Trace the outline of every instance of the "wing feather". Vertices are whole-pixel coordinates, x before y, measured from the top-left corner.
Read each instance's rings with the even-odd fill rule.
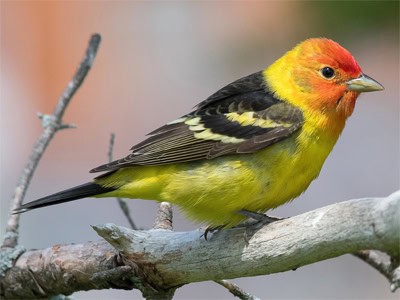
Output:
[[[268,90],[264,83],[262,72],[258,72],[233,82],[215,93],[197,106],[196,110],[151,132],[148,138],[131,148],[132,153],[126,157],[95,168],[90,172],[112,171],[120,168],[138,165],[157,165],[186,162],[199,160],[210,159],[224,155],[253,153],[269,146],[291,135],[303,125],[303,113],[297,108],[276,98]]]

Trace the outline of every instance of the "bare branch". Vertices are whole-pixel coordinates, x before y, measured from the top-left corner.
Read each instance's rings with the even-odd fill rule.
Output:
[[[97,53],[98,48],[102,37],[98,34],[93,34],[90,39],[89,44],[84,57],[80,65],[71,82],[67,86],[60,97],[57,105],[54,110],[53,115],[55,117],[55,121],[61,124],[61,121],[68,104],[85,79],[89,71],[92,66]]]
[[[126,201],[121,198],[117,197],[116,199],[121,209],[128,221],[128,222],[133,230],[137,230],[138,229],[131,216],[129,208],[126,202]],[[112,162],[113,158],[113,149],[115,141],[115,134],[113,133],[111,133],[108,151],[108,158],[109,162]]]
[[[95,226],[95,230],[119,251],[126,265],[133,262],[137,265],[142,265],[146,274],[157,274],[153,277],[149,277],[154,286],[171,287],[192,282],[207,280],[216,280],[268,274],[290,270],[318,261],[365,249],[377,249],[397,257],[399,251],[400,237],[398,233],[400,229],[400,191],[388,197],[354,200],[336,204],[294,217],[274,222],[260,229],[240,228],[219,231],[206,242],[201,236],[201,232],[182,233],[161,230],[147,231],[133,231],[113,225]],[[153,270],[157,265],[157,273]]]
[[[109,162],[112,162],[113,160],[113,149],[115,141],[115,134],[113,133],[111,133],[110,138],[108,150],[108,153],[107,154]]]
[[[78,290],[85,290],[109,288],[131,289],[136,286],[128,277],[124,276],[124,269],[118,278],[112,276],[106,271],[112,271],[117,272],[120,267],[116,258],[118,254],[112,247],[103,241],[99,242],[90,242],[85,244],[69,245],[58,245],[42,250],[34,250],[28,251],[21,255],[16,262],[14,267],[8,271],[5,277],[1,279],[0,292],[1,298],[15,298],[22,299],[43,298],[55,295],[62,294],[68,295]]]
[[[391,265],[390,258],[387,254],[372,250],[363,250],[353,254],[357,257],[364,261],[377,270],[388,279],[390,279],[392,270]]]
[[[221,285],[227,289],[235,296],[243,300],[260,300],[260,298],[256,297],[253,296],[243,290],[235,284],[230,282],[226,280],[215,280],[214,282]]]
[[[128,229],[111,224],[101,225],[93,227],[112,247],[105,242],[100,242],[77,245],[55,246],[49,249],[30,251],[23,254],[17,259],[15,266],[7,271],[0,284],[0,297],[33,298],[46,295],[67,294],[80,290],[112,288],[139,288],[148,299],[156,299],[167,294],[171,297],[176,288],[189,283],[210,280],[219,281],[223,279],[263,275],[292,270],[302,266],[349,253],[353,253],[366,249],[377,249],[398,258],[400,238],[398,234],[400,230],[400,191],[388,197],[352,200],[328,206],[287,219],[277,221],[259,228],[243,227],[220,231],[212,235],[207,242],[202,236],[203,231],[180,232],[158,229],[144,231]]]
[[[398,266],[393,270],[393,275],[391,279],[392,284],[391,285],[391,291],[394,292],[400,287],[400,265],[396,265]]]
[[[42,121],[43,131],[33,148],[33,151],[26,166],[23,171],[11,202],[10,211],[14,210],[21,206],[23,200],[27,189],[38,164],[45,150],[52,139],[55,133],[59,130],[72,127],[72,125],[67,125],[62,123],[62,117],[69,102],[84,80],[93,63],[95,57],[100,43],[101,38],[99,34],[94,34],[91,38],[85,55],[72,80],[67,86],[60,97],[58,102],[52,115],[39,115]],[[18,242],[18,231],[20,214],[11,214],[9,217],[6,228],[6,232],[2,247],[15,247]]]
[[[159,208],[154,224],[153,229],[158,229],[173,230],[173,221],[172,223],[173,216],[172,207],[170,203],[168,202],[161,202],[159,206]]]
[[[367,263],[379,272],[388,279],[391,284],[391,291],[394,292],[399,288],[400,284],[400,265],[398,259],[392,258],[386,254],[379,251],[373,250],[363,250],[354,254],[354,255]]]
[[[120,207],[128,221],[129,224],[133,230],[137,230],[138,228],[134,222],[130,214],[130,211],[128,206],[126,202],[126,201],[121,198],[116,198]]]

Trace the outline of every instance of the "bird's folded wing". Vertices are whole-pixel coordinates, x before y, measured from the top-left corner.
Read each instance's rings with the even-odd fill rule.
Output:
[[[253,153],[279,141],[289,136],[301,127],[303,122],[303,114],[299,109],[283,101],[276,99],[263,84],[262,72],[258,72],[238,80],[218,91],[197,106],[195,111],[165,125],[150,133],[148,138],[131,148],[132,153],[126,157],[95,168],[91,172],[111,171],[124,167],[139,165],[158,165],[193,161],[207,159],[212,159],[223,155]]]

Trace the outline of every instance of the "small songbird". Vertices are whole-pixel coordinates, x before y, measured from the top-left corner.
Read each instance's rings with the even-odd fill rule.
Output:
[[[353,56],[336,42],[325,38],[312,38],[300,43],[266,69],[237,80],[221,89],[196,106],[193,111],[151,132],[148,138],[131,148],[132,153],[124,158],[94,168],[91,172],[106,172],[88,183],[68,189],[23,205],[15,213],[87,197],[119,197],[167,201],[177,205],[190,219],[214,227],[222,226],[233,227],[247,218],[240,211],[263,213],[293,199],[302,193],[319,174],[325,160],[331,151],[343,129],[347,118],[352,114],[359,93],[383,90],[383,86],[363,73]]]

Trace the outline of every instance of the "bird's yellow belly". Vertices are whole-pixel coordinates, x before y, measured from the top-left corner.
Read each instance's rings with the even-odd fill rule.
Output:
[[[326,156],[321,153],[316,147],[315,151],[307,151],[307,153],[296,154],[272,147],[252,156],[239,160],[224,161],[222,164],[228,174],[216,176],[205,176],[206,180],[201,180],[193,182],[194,187],[198,181],[198,186],[191,190],[190,197],[191,201],[187,201],[183,206],[183,210],[191,217],[199,220],[206,219],[214,225],[223,224],[235,225],[245,219],[236,212],[243,209],[260,212],[279,206],[301,194],[318,175]],[[214,188],[211,192],[205,189],[203,184],[212,184]],[[171,195],[179,193],[175,190]],[[279,145],[280,148],[286,145]],[[260,164],[264,167],[259,168]]]
[[[318,175],[323,163],[331,148],[311,143],[307,145],[307,152],[302,149],[292,138],[250,155],[235,155],[217,158],[210,161],[203,161],[173,165],[133,167],[120,170],[107,179],[107,186],[122,185],[117,191],[102,195],[168,201],[175,204],[190,218],[199,222],[214,226],[222,225],[235,226],[246,218],[236,212],[242,209],[259,212],[263,212],[283,204],[301,194]]]

